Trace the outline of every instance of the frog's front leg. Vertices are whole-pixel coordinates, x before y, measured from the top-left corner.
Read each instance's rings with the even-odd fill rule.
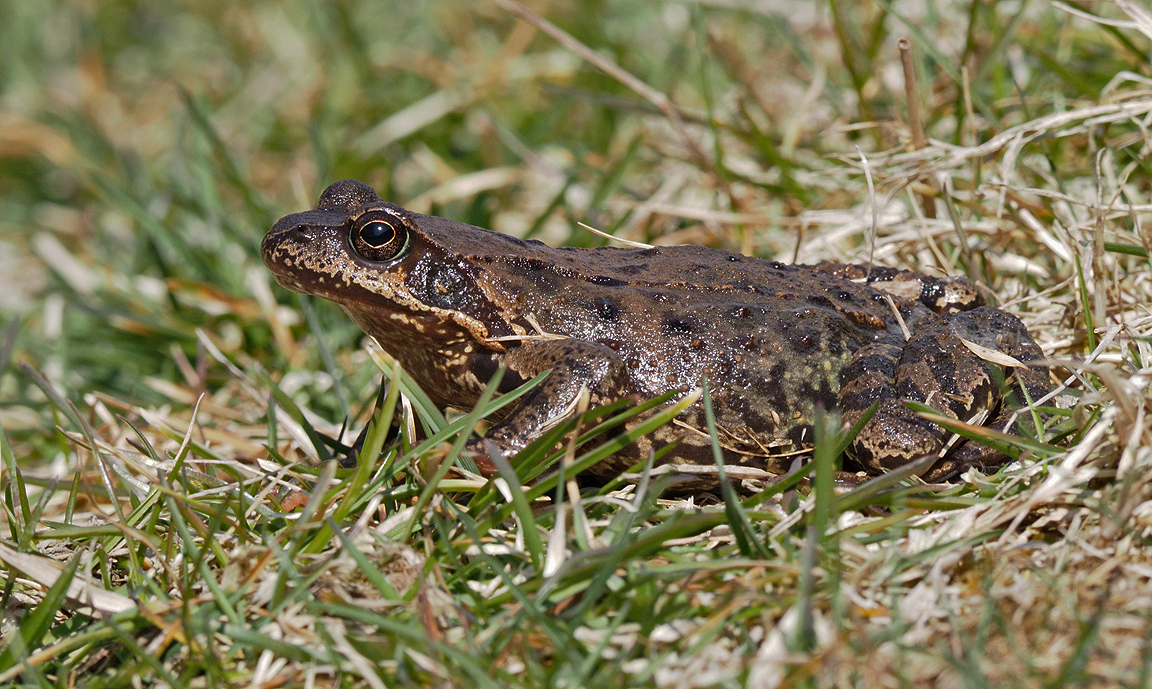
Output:
[[[542,382],[525,394],[507,415],[486,433],[485,440],[493,443],[508,456],[523,449],[550,429],[570,418],[576,413],[581,390],[587,389],[589,396],[589,408],[606,405],[625,396],[631,386],[627,368],[618,354],[606,345],[577,339],[566,338],[532,341],[517,347],[504,355],[500,363],[508,369],[501,390],[507,390],[547,370],[551,371]],[[478,464],[483,474],[495,474],[495,467],[481,460]],[[483,455],[481,443],[472,443],[472,448]]]
[[[855,423],[874,402],[880,402],[876,414],[854,441],[848,453],[873,472],[894,469],[927,454],[940,453],[950,433],[908,409],[903,400],[920,401],[955,419],[969,423],[981,412],[997,416],[982,423],[1000,430],[1009,430],[1012,420],[1011,411],[1003,408],[999,377],[992,374],[993,365],[979,358],[962,340],[1007,354],[1025,363],[1043,356],[1018,319],[998,309],[983,307],[970,311],[935,316],[921,321],[909,340],[902,345],[872,344],[859,349],[843,373],[838,405],[848,425]],[[928,471],[929,480],[943,480],[972,465],[997,466],[1009,458],[977,443],[967,443]],[[1038,367],[1012,368],[1011,387],[1017,394],[1025,387],[1034,399],[1047,392],[1047,370]]]

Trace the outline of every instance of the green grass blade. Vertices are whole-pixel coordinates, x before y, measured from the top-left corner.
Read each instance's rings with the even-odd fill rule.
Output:
[[[752,557],[754,551],[765,559],[771,559],[770,555],[757,537],[749,519],[725,472],[723,452],[721,448],[711,398],[708,381],[704,380],[702,387],[702,397],[714,460],[718,469],[718,477],[725,508],[733,534],[737,541],[737,545],[743,557]]]
[[[414,507],[412,516],[405,530],[405,534],[411,534],[422,518],[424,509],[427,505],[438,488],[438,484],[445,476],[461,453],[470,435],[466,432],[461,432],[448,455],[438,468],[421,493]],[[468,429],[473,428],[481,416],[487,403],[495,394],[504,373],[503,369],[498,369],[482,393],[474,408],[466,417],[463,428]]]

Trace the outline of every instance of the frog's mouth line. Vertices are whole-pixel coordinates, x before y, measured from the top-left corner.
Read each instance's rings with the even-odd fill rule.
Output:
[[[362,288],[363,294],[357,294],[342,290],[325,289],[313,282],[308,283],[292,275],[273,274],[277,281],[283,287],[294,292],[319,298],[335,303],[350,314],[357,313],[371,314],[375,318],[388,318],[398,313],[410,314],[415,317],[409,309],[405,309],[391,301]],[[431,316],[435,311],[431,308],[426,315]]]
[[[386,308],[378,301],[372,299],[373,293],[369,290],[364,289],[365,295],[361,296],[351,293],[344,289],[329,289],[315,281],[306,281],[290,271],[273,271],[273,276],[279,285],[293,292],[318,297],[337,304],[361,306],[366,309],[381,310]]]

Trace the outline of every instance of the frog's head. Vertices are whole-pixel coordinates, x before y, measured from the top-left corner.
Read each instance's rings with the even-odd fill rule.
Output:
[[[322,194],[316,209],[282,217],[262,239],[262,259],[281,285],[294,291],[318,296],[338,303],[374,337],[394,340],[407,332],[412,335],[436,333],[442,339],[467,338],[478,342],[507,331],[507,320],[485,294],[474,249],[496,241],[515,240],[471,226],[413,212],[382,200],[371,187],[354,180],[345,180],[329,186]]]

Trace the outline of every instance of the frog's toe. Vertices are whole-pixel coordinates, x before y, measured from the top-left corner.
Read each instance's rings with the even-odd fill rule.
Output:
[[[962,444],[953,452],[932,466],[922,477],[926,482],[935,483],[950,481],[970,468],[975,467],[986,473],[997,469],[1010,461],[1010,457],[983,444],[973,441],[967,441]]]
[[[499,471],[492,457],[492,453],[500,453],[507,458],[507,453],[495,443],[485,438],[473,438],[466,442],[463,452],[475,465],[479,474],[484,478],[489,479],[498,476]]]
[[[963,442],[924,475],[925,480],[934,482],[947,481],[959,475],[968,469],[974,467],[986,473],[997,470],[1015,458],[975,440],[968,440]],[[988,428],[1005,434],[1015,434],[1021,432],[1018,417],[1012,405],[1004,404],[996,418],[984,425]],[[1037,396],[1044,393],[1042,389],[1029,389]]]

